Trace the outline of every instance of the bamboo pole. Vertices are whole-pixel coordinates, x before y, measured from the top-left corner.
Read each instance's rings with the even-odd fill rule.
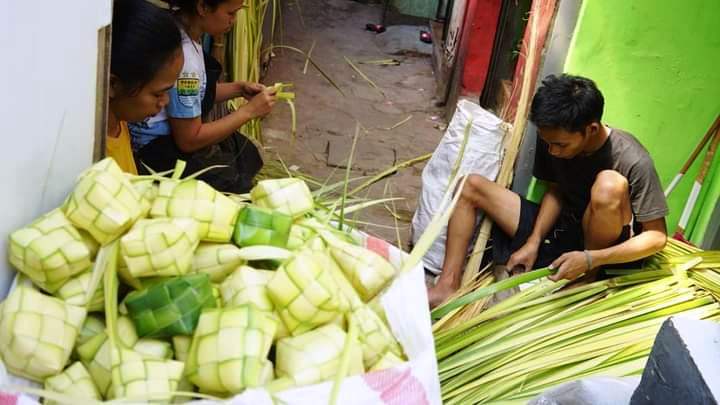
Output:
[[[514,167],[527,123],[527,117],[531,96],[533,91],[532,86],[533,80],[532,76],[533,68],[538,57],[538,23],[539,15],[537,6],[531,14],[529,22],[530,36],[526,47],[528,54],[523,70],[523,78],[518,109],[509,138],[505,145],[505,155],[496,182],[506,188],[511,184],[514,172]],[[492,222],[489,218],[485,217],[480,228],[480,231],[464,272],[462,284],[466,285],[472,282],[480,270],[480,266],[490,234]]]

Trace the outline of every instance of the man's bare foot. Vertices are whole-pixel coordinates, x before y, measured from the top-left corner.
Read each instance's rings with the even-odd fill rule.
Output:
[[[436,285],[428,289],[428,299],[431,310],[432,309],[438,306],[446,301],[448,297],[452,295],[457,289],[443,283],[439,283]]]

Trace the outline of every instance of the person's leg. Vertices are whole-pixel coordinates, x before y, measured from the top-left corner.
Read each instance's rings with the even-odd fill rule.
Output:
[[[590,250],[607,248],[616,242],[621,235],[624,226],[630,223],[632,216],[629,193],[629,187],[627,179],[618,172],[611,170],[605,170],[598,174],[591,190],[591,200],[584,214],[582,222],[585,248]]]
[[[479,175],[470,175],[464,185],[461,196],[449,221],[445,255],[442,272],[435,287],[430,290],[430,302],[431,306],[437,305],[459,287],[462,277],[462,271],[469,244],[473,234],[475,226],[477,210],[481,210],[505,233],[510,236],[514,236],[517,230],[521,204],[519,196],[507,189]]]

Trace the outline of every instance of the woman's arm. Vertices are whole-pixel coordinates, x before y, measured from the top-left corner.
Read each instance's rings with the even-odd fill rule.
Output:
[[[269,88],[254,97],[250,102],[237,110],[218,120],[208,123],[203,123],[200,117],[190,118],[168,118],[171,127],[174,140],[179,149],[185,153],[191,153],[213,144],[220,142],[232,134],[250,120],[267,115],[271,110],[275,102],[275,88]]]

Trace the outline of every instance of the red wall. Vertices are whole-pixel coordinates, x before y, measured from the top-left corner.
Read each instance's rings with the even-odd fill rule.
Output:
[[[462,94],[478,94],[482,92],[489,68],[502,0],[469,0],[466,10],[466,22],[471,21],[468,40],[466,43],[467,53],[463,69],[462,84]]]

